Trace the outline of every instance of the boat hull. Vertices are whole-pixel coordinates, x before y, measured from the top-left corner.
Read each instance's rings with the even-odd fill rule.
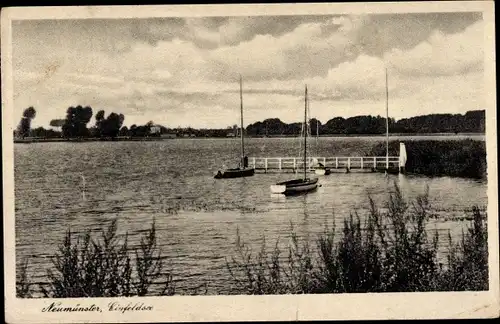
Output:
[[[292,195],[297,194],[301,194],[309,192],[317,189],[318,185],[318,178],[312,179],[300,179],[292,180],[275,184],[270,186],[271,192],[277,194]]]
[[[238,169],[240,168],[236,169],[228,169],[223,171],[219,171],[214,177],[215,179],[236,178],[253,176],[255,172],[255,168]]]
[[[329,175],[331,172],[331,170],[327,168],[318,168],[314,169],[315,174],[318,175]]]

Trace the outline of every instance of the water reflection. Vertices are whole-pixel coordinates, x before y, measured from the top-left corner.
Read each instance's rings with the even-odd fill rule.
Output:
[[[309,243],[310,239],[310,222],[309,211],[308,209],[309,205],[307,201],[307,196],[303,196],[300,203],[301,203],[303,217],[300,223],[299,222],[300,226],[299,231],[302,235],[302,239]]]
[[[401,190],[401,191],[406,193],[410,191],[410,185],[407,178],[405,174],[400,173],[398,176],[398,184]]]

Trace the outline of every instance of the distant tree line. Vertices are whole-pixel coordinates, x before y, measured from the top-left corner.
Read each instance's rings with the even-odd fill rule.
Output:
[[[468,111],[465,115],[457,114],[433,114],[407,118],[396,121],[392,118],[389,118],[389,132],[394,133],[485,133],[485,110]],[[382,134],[386,132],[386,118],[379,116],[365,116],[367,115],[347,118],[337,117],[331,119],[324,124],[314,118],[310,120],[310,133],[315,136],[318,133],[323,135],[344,134]],[[251,124],[246,129],[248,136],[298,135],[301,131],[302,127],[302,123],[292,123],[288,124],[283,122],[277,118],[271,118]]]
[[[65,119],[54,119],[48,124],[56,129],[47,129],[41,127],[30,129],[31,121],[37,113],[33,107],[26,109],[18,127],[14,132],[14,137],[19,138],[33,137],[42,138],[58,138],[75,139],[90,138],[113,139],[119,136],[147,136],[151,135],[151,128],[153,121],[143,126],[139,126],[133,125],[129,130],[126,126],[122,126],[125,119],[125,115],[112,112],[106,117],[104,110],[100,110],[96,113],[94,126],[88,127],[89,122],[91,122],[93,114],[92,108],[88,106],[85,107],[79,106],[67,108]]]
[[[323,124],[318,120],[314,118],[310,119],[309,124],[309,130],[311,135],[324,134],[322,135],[333,134],[378,134],[385,133],[386,129],[386,119],[379,116],[357,116],[345,119],[341,117],[336,117]],[[257,136],[294,135],[300,134],[302,127],[302,123],[293,123],[287,124],[276,118],[267,119],[262,122],[257,122],[248,126],[246,130],[248,135]],[[395,123],[394,118],[389,118],[389,128],[392,129]]]
[[[20,122],[14,133],[15,138],[35,137],[40,138],[55,138],[78,139],[85,138],[114,139],[118,137],[132,138],[151,137],[159,137],[165,134],[178,137],[220,137],[235,136],[239,130],[236,126],[218,129],[168,128],[150,121],[144,125],[123,126],[125,115],[112,112],[106,117],[104,110],[99,110],[95,115],[95,124],[88,128],[93,116],[93,111],[91,107],[76,106],[67,108],[65,119],[54,119],[50,121],[50,126],[56,129],[46,129],[42,127],[31,129],[31,121],[36,117],[36,110],[32,107],[26,108]],[[389,132],[394,133],[485,133],[485,110],[475,110],[463,114],[433,114],[407,118],[396,121],[389,117]],[[385,117],[364,115],[347,118],[337,117],[331,119],[324,124],[314,118],[310,120],[310,135],[361,134],[383,134],[386,130],[386,121]],[[276,117],[248,125],[245,131],[248,136],[271,136],[288,135],[292,136],[300,134],[302,127],[300,122],[286,124]]]
[[[410,132],[433,133],[485,133],[485,110],[475,110],[473,111],[468,111],[465,115],[457,114],[435,114],[419,116],[399,120],[394,126],[392,131],[396,132],[406,133]]]
[[[34,108],[30,107],[25,110],[22,118],[17,128],[14,132],[14,137],[23,139],[28,137],[41,138],[58,138],[73,139],[96,138],[105,140],[114,139],[119,137],[126,138],[159,137],[165,134],[178,137],[227,137],[228,131],[232,131],[231,127],[220,129],[195,129],[190,127],[184,128],[179,127],[174,129],[163,126],[150,121],[144,125],[133,124],[129,128],[123,125],[125,118],[124,114],[119,114],[112,112],[106,117],[104,110],[99,110],[95,115],[95,125],[88,127],[88,124],[92,122],[93,110],[88,106],[84,107],[80,106],[70,107],[66,110],[66,115],[64,119],[52,119],[49,124],[53,129],[47,129],[43,127],[31,128],[31,120],[36,117],[36,112]]]

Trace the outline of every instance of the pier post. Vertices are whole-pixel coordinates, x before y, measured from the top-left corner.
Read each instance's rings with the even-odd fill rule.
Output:
[[[347,169],[350,170],[351,166],[351,159],[352,158],[348,157],[347,164]]]
[[[253,167],[255,170],[256,166],[256,159],[254,156],[252,160],[253,162]]]
[[[361,157],[360,164],[361,169],[363,169],[363,157]]]
[[[267,173],[268,169],[268,158],[265,158],[265,173]]]
[[[373,158],[373,169],[376,170],[377,166],[377,160],[376,159],[378,158],[374,157]]]
[[[399,167],[399,172],[403,174],[405,173],[405,165],[407,161],[407,154],[405,146],[405,144],[400,142],[400,148],[398,165]]]
[[[279,169],[281,172],[282,168],[282,158],[279,158]]]
[[[335,168],[338,169],[338,157],[335,157]]]
[[[296,158],[293,158],[293,168],[295,172],[296,169]]]

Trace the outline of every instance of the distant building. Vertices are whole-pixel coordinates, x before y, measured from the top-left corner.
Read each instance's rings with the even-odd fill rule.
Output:
[[[177,136],[177,134],[175,133],[164,133],[166,134],[161,134],[161,137],[164,138],[176,138]]]
[[[150,134],[160,134],[161,132],[161,127],[156,125],[152,125],[151,127],[150,125]]]
[[[226,136],[229,137],[235,137],[239,136],[239,129],[237,125],[233,125],[231,129],[231,127],[228,127],[229,130],[231,130],[231,132],[228,132]]]

